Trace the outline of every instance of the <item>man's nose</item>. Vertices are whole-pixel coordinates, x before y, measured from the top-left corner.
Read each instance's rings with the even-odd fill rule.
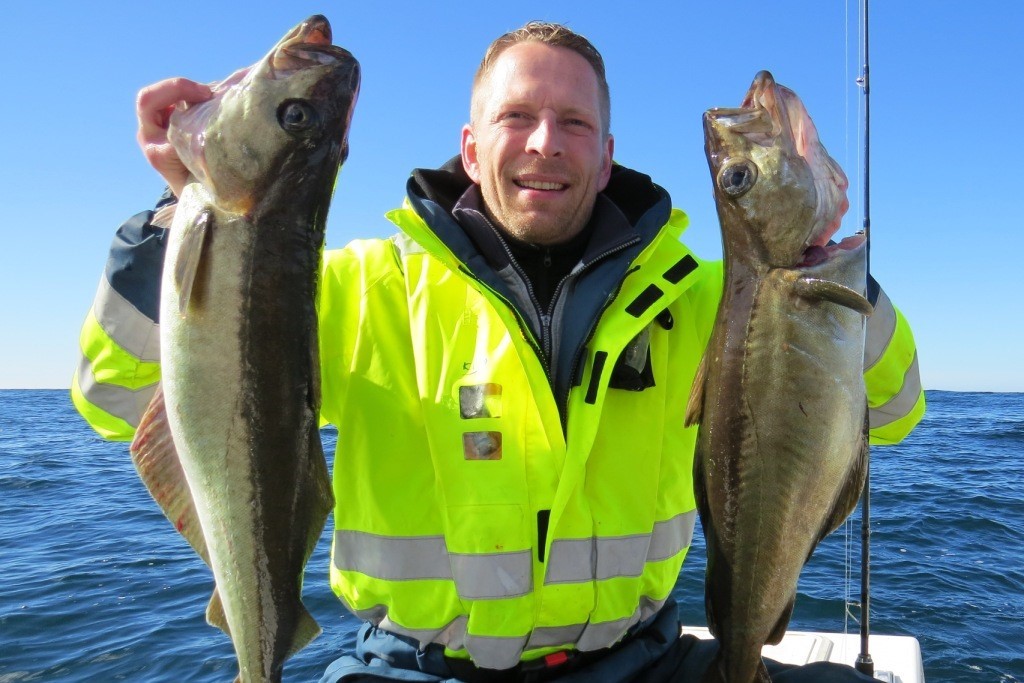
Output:
[[[562,135],[556,119],[553,114],[546,114],[539,117],[527,141],[527,153],[536,154],[546,158],[560,156],[563,152],[563,144]]]

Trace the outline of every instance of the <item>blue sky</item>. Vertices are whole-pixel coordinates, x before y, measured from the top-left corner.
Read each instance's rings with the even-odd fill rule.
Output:
[[[77,359],[78,330],[91,303],[113,231],[127,216],[151,206],[163,186],[135,146],[134,96],[141,86],[177,74],[209,82],[255,61],[291,26],[313,12],[331,19],[337,43],[350,49],[362,63],[364,81],[351,135],[351,152],[330,212],[328,246],[341,246],[355,237],[390,235],[383,213],[402,201],[405,180],[413,167],[440,165],[457,152],[473,72],[490,39],[533,18],[564,22],[590,38],[604,54],[608,68],[617,161],[650,174],[692,218],[683,240],[705,257],[720,255],[720,241],[703,147],[701,113],[712,106],[736,106],[757,70],[765,68],[801,95],[828,149],[851,176],[851,208],[841,234],[850,234],[861,224],[859,91],[853,81],[860,72],[857,2],[844,0],[583,2],[284,2],[73,3],[56,0],[45,4],[9,3],[0,12],[3,102],[0,108],[0,315],[0,388],[68,387]],[[1019,125],[1024,99],[1018,77],[1024,58],[1024,2],[971,2],[876,2],[871,6],[872,144],[872,270],[916,330],[924,385],[929,389],[1024,391],[1024,366],[1018,350],[1024,334],[1018,171],[1022,149]]]

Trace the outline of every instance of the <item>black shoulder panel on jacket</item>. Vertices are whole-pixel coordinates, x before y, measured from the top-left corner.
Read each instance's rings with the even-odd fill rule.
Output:
[[[159,322],[159,302],[162,272],[166,245],[166,229],[153,227],[150,222],[153,218],[154,210],[139,212],[127,220],[119,227],[112,243],[105,271],[105,275],[111,287],[151,320]],[[158,201],[155,210],[176,200],[168,189]]]

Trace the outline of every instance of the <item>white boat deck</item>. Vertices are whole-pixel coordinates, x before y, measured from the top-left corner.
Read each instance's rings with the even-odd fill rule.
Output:
[[[854,665],[860,650],[860,637],[856,634],[790,631],[778,645],[766,645],[762,652],[763,656],[782,662],[800,665],[818,661],[827,661]],[[870,654],[874,663],[876,679],[890,683],[925,683],[920,646],[916,638],[908,636],[877,635],[871,634],[869,644]],[[706,628],[684,626],[681,632],[691,634],[703,639],[710,639],[711,635]]]

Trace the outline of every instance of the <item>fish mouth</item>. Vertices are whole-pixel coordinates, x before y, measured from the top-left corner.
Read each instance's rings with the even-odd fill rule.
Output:
[[[815,126],[802,102],[794,91],[776,82],[770,71],[763,70],[757,73],[741,104],[741,109],[757,108],[765,113],[773,123],[773,134],[782,136],[792,144],[792,149],[812,168],[817,200],[814,225],[802,248],[802,265],[819,263],[843,251],[855,250],[865,239],[863,233],[854,234],[835,244],[833,237],[839,230],[843,216],[850,206],[846,193],[850,183],[841,168],[827,153],[821,143]]]
[[[330,45],[333,40],[332,30],[330,23],[325,16],[318,14],[309,17],[295,29],[295,33],[302,37],[302,42],[323,44]]]
[[[347,50],[332,44],[333,36],[330,22],[322,15],[313,15],[307,19],[282,38],[267,57],[270,78],[280,78],[300,69],[319,64],[328,65],[338,61],[356,61]]]
[[[831,158],[820,142],[816,128],[801,100],[794,91],[776,82],[770,71],[762,70],[756,74],[739,107],[709,109],[704,116],[705,136],[709,158],[720,169],[729,164],[727,142],[722,139],[725,130],[730,135],[741,136],[750,148],[779,146],[781,155],[795,159],[799,157],[809,170],[814,186],[814,216],[804,239],[789,251],[800,266],[818,264],[842,251],[856,249],[865,238],[861,235],[850,236],[836,244],[833,239],[850,204],[845,192],[850,184],[841,167]]]
[[[830,239],[826,239],[826,243],[822,245],[818,244],[811,244],[804,249],[801,261],[796,264],[796,268],[811,268],[826,262],[841,254],[854,252],[866,246],[867,240],[865,232],[858,232],[836,243]]]
[[[358,63],[349,51],[332,44],[333,35],[330,23],[324,15],[313,15],[291,30],[262,58],[255,64],[239,69],[223,80],[209,84],[213,95],[210,99],[197,103],[179,103],[172,114],[168,137],[177,150],[182,161],[194,177],[205,186],[214,188],[206,157],[206,132],[211,121],[217,117],[223,103],[234,96],[233,91],[243,92],[250,89],[257,80],[282,80],[305,69],[315,67],[336,67],[342,75],[337,86],[348,89],[352,93],[350,113],[359,87],[360,71]]]

